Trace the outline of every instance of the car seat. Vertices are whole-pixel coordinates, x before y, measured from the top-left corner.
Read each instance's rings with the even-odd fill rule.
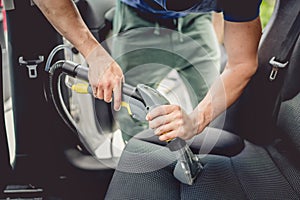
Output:
[[[217,155],[198,155],[205,166],[193,186],[182,184],[173,177],[174,161],[176,161],[176,156],[162,146],[138,140],[131,140],[125,148],[121,157],[118,168],[115,172],[106,196],[106,199],[223,199],[300,199],[300,164],[299,160],[300,146],[299,136],[300,130],[300,80],[298,76],[300,72],[300,39],[299,34],[290,57],[288,66],[277,73],[278,79],[282,79],[284,83],[279,93],[272,93],[273,102],[266,102],[263,98],[269,91],[273,86],[281,87],[278,82],[268,82],[271,67],[268,63],[273,54],[281,50],[278,44],[286,38],[296,15],[299,19],[300,2],[296,0],[282,1],[278,0],[271,24],[265,30],[261,41],[259,53],[259,69],[242,96],[227,115],[228,123],[226,127],[245,138],[245,147],[239,154],[229,157]],[[244,104],[249,101],[248,97],[256,96],[263,93],[255,103],[260,103],[258,111],[256,107],[244,108],[239,106],[252,106],[257,104]],[[249,116],[249,109],[255,110],[250,116],[256,116],[261,120],[261,115],[265,117],[264,121],[257,121],[251,118],[247,121],[253,124],[247,124],[246,120]],[[241,122],[241,117],[246,118],[242,125],[236,127],[234,122]],[[257,82],[266,84],[257,86]],[[238,115],[234,114],[239,111]]]

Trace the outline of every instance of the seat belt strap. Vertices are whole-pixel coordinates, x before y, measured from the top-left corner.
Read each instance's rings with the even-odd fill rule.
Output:
[[[271,64],[272,68],[269,78],[270,81],[274,81],[276,78],[278,70],[284,68],[288,65],[289,61],[289,58],[292,52],[294,46],[299,36],[300,30],[300,11],[299,11],[297,16],[294,21],[287,35],[285,40],[281,43],[281,50],[278,55],[271,58],[269,62]]]
[[[269,62],[272,66],[272,70],[269,79],[271,80],[269,81],[274,81],[276,78],[277,73],[279,69],[283,69],[284,68],[288,65],[291,54],[298,39],[300,31],[300,11],[298,11],[298,14],[294,20],[292,25],[289,31],[286,36],[286,39],[282,42],[280,47],[281,51],[279,53],[277,57],[272,57],[270,61]],[[287,71],[282,71],[281,75],[277,81],[277,83],[274,82],[273,90],[274,94],[278,94],[276,100],[275,99],[275,104],[272,115],[274,120],[276,120],[280,108],[281,96],[280,92],[284,83],[284,79],[286,72]]]

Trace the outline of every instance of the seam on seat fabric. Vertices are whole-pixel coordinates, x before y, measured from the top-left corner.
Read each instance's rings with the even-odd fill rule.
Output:
[[[234,175],[239,183],[242,191],[243,191],[245,198],[246,199],[251,199],[249,198],[248,197],[244,188],[238,176],[237,177],[236,169],[232,160],[232,158],[230,158],[230,163],[231,163],[234,174]]]

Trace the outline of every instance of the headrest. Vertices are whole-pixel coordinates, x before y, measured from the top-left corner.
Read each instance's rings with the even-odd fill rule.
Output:
[[[106,20],[105,16],[107,12],[115,6],[115,0],[76,0],[76,4],[81,14],[83,19],[87,25],[89,29],[97,29],[103,27],[105,24],[105,20]]]

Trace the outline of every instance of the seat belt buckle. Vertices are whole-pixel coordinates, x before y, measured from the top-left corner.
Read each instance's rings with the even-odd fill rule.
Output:
[[[27,67],[28,71],[28,76],[30,79],[34,79],[38,77],[38,71],[37,69],[38,65],[44,61],[44,56],[40,56],[42,55],[38,56],[38,59],[32,60],[25,60],[23,56],[19,57],[19,63],[21,66],[25,65]]]
[[[275,60],[277,58],[273,57],[272,57],[269,62],[269,63],[272,67],[272,68],[269,78],[270,81],[274,81],[275,80],[279,69],[285,68],[289,62],[288,61],[284,63],[279,62]]]

